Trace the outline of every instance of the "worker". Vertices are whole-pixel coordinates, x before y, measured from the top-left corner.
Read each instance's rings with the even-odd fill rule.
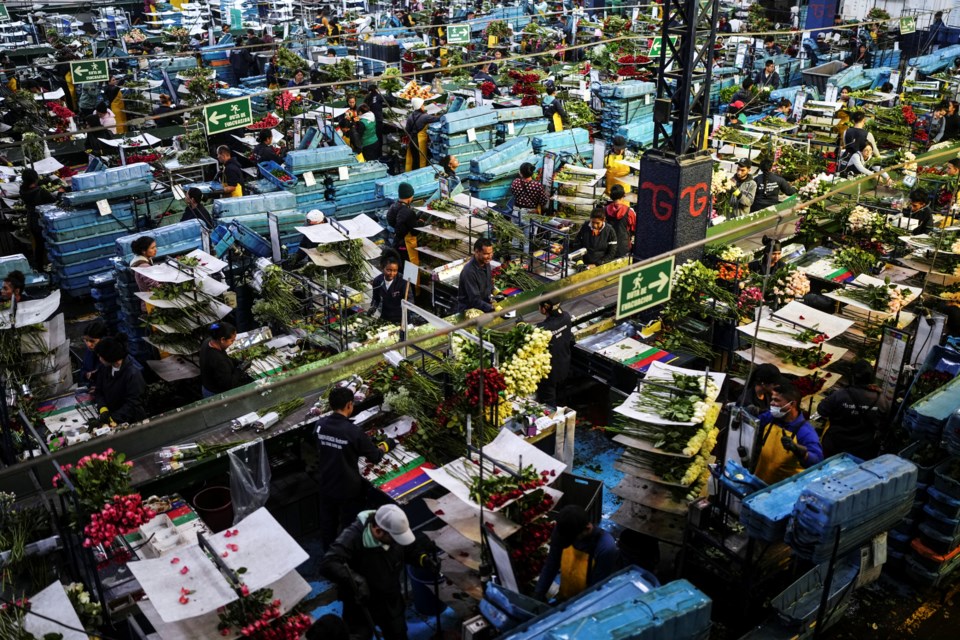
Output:
[[[200,189],[196,187],[190,187],[184,197],[185,207],[181,222],[195,219],[199,220],[202,226],[209,231],[216,227],[216,222],[212,216],[202,203],[203,199],[203,195]]]
[[[404,260],[408,260],[417,265],[421,264],[417,250],[417,227],[424,226],[425,222],[410,205],[413,200],[415,192],[411,184],[404,182],[398,186],[398,198],[387,212],[387,223],[394,228],[394,234],[393,247]]]
[[[543,184],[534,179],[535,168],[533,164],[526,162],[519,167],[519,176],[512,181],[509,191],[512,198],[513,215],[519,222],[524,223],[528,221],[531,214],[542,215],[544,206],[549,202],[549,197]]]
[[[402,319],[401,300],[412,301],[412,293],[410,283],[399,276],[402,262],[399,255],[389,249],[384,251],[384,256],[381,261],[381,273],[372,280],[372,297],[371,306],[368,313],[372,314],[379,309],[381,319],[392,324],[400,324]]]
[[[493,243],[491,239],[481,237],[476,240],[473,247],[473,256],[463,267],[459,276],[456,313],[464,313],[472,308],[485,312],[499,310],[499,306],[495,306],[492,299],[494,289],[492,269],[490,263],[493,257]]]
[[[754,179],[757,185],[755,198],[750,210],[754,212],[779,203],[779,197],[781,193],[790,196],[797,192],[796,188],[779,175],[772,172],[773,162],[771,158],[765,158],[759,162],[760,173]]]
[[[145,235],[135,238],[131,244],[131,250],[134,255],[129,265],[132,268],[145,268],[152,267],[157,253],[157,244],[153,237]],[[161,284],[157,281],[144,274],[134,270],[134,278],[140,292],[150,292]],[[141,300],[141,310],[146,313],[152,311],[152,306]]]
[[[322,491],[320,502],[320,533],[325,549],[329,550],[338,534],[353,521],[365,504],[369,483],[361,476],[357,460],[362,457],[372,464],[378,463],[394,443],[388,438],[377,444],[358,426],[349,419],[354,410],[354,392],[348,387],[342,386],[331,389],[328,395],[328,402],[331,412],[318,420],[314,435],[314,442],[318,451],[318,478]]]
[[[0,299],[5,306],[14,301],[18,303],[32,298],[25,292],[25,276],[20,270],[12,270],[4,276],[0,293]]]
[[[617,135],[612,139],[612,149],[606,156],[604,163],[606,170],[606,193],[609,197],[613,185],[620,184],[623,188],[625,193],[631,193],[631,186],[622,179],[629,175],[631,169],[624,162],[626,155],[626,140],[623,136]]]
[[[793,384],[783,381],[771,391],[769,410],[760,414],[759,423],[762,435],[760,444],[761,448],[754,474],[768,484],[773,484],[789,477],[823,460],[823,452],[816,431],[799,409],[801,398],[800,393]]]
[[[252,378],[245,372],[250,363],[242,363],[228,356],[226,352],[236,340],[237,330],[233,325],[225,321],[220,321],[210,326],[210,335],[200,348],[199,361],[202,397],[206,398],[216,394],[225,392],[251,382]]]
[[[741,406],[749,409],[750,413],[756,415],[769,410],[771,394],[774,388],[784,377],[775,365],[768,363],[762,363],[754,369],[748,382],[745,386],[741,399]]]
[[[732,207],[732,214],[735,216],[744,216],[749,214],[756,195],[757,186],[750,173],[751,161],[747,158],[742,158],[737,163],[737,167],[732,181],[734,185],[729,194],[729,201]]]
[[[875,383],[873,367],[865,360],[856,360],[851,367],[850,384],[847,388],[835,390],[818,404],[817,412],[821,418],[828,421],[821,435],[824,458],[845,452],[864,460],[875,458],[889,410],[889,403]]]
[[[911,191],[908,197],[909,203],[901,212],[904,217],[918,221],[918,225],[911,231],[912,235],[918,235],[927,233],[932,222],[932,212],[929,204],[930,198],[926,191],[918,188]]]
[[[406,120],[404,130],[409,139],[407,151],[405,171],[409,171],[427,166],[428,162],[427,149],[428,142],[427,127],[440,119],[439,115],[427,114],[424,109],[424,99],[414,97],[411,101],[411,111]]]
[[[554,407],[558,406],[557,397],[557,389],[566,379],[569,374],[572,344],[574,340],[571,328],[572,317],[562,309],[558,301],[554,300],[545,300],[540,303],[539,312],[546,318],[536,326],[552,333],[548,348],[551,358],[551,366],[550,373],[537,386],[537,402]]]
[[[582,261],[588,270],[611,261],[616,257],[618,242],[616,233],[613,228],[605,223],[606,214],[602,207],[597,207],[592,211],[589,221],[583,225],[571,243],[571,250],[587,249]]]
[[[339,599],[343,602],[343,618],[349,628],[351,638],[371,638],[374,632],[370,625],[374,624],[379,628],[384,640],[407,640],[406,607],[402,586],[404,564],[424,568],[436,575],[440,571],[434,545],[421,534],[414,534],[402,509],[391,503],[377,509],[361,512],[339,536],[323,557],[318,572],[337,586]]]
[[[103,142],[106,140],[111,140],[113,137],[108,129],[103,128],[99,117],[95,112],[85,117],[84,122],[88,130],[85,136],[84,148],[91,154],[101,156],[111,153],[115,149]]]
[[[782,55],[782,49],[775,41],[773,36],[766,36],[764,43],[764,52],[767,56],[771,56]]]
[[[221,174],[221,182],[225,197],[243,197],[243,192],[242,184],[243,182],[243,174],[242,169],[239,163],[228,146],[224,145],[220,145],[217,149],[217,158],[222,165]]]
[[[288,81],[287,88],[299,89],[299,88],[308,84],[305,73],[303,69],[298,69],[295,73],[293,78]]]
[[[355,124],[354,129],[357,133],[358,144],[364,161],[368,162],[380,160],[381,154],[381,143],[378,133],[376,116],[367,104],[362,104],[359,108],[359,117]]]
[[[108,107],[105,102],[99,102],[95,109],[95,113],[100,123],[100,126],[105,128],[113,135],[117,135],[117,120],[115,114]]]
[[[364,104],[368,106],[376,118],[377,128],[377,136],[379,140],[383,140],[383,115],[385,104],[385,100],[383,96],[379,91],[376,81],[371,81],[366,97],[364,99]]]
[[[142,402],[142,396],[147,388],[139,367],[135,366],[128,355],[125,338],[121,337],[106,337],[100,340],[95,349],[101,365],[95,377],[95,385],[94,398],[101,424],[112,426],[138,422],[148,416]]]
[[[258,132],[257,137],[258,144],[253,149],[252,153],[254,162],[258,164],[264,162],[274,162],[279,165],[283,163],[283,157],[272,147],[273,137],[270,129],[265,129]]]
[[[731,99],[731,104],[738,102],[744,103],[740,107],[741,109],[750,104],[754,101],[755,97],[754,87],[755,83],[753,79],[748,77],[742,81],[741,86],[733,95]]]
[[[562,100],[556,97],[556,85],[552,82],[548,82],[546,86],[546,94],[543,98],[541,104],[543,111],[543,115],[548,121],[548,131],[553,132],[558,132],[563,131],[563,123],[570,118],[564,108],[564,104]]]
[[[559,600],[565,601],[607,578],[620,567],[620,552],[615,540],[610,533],[591,522],[585,510],[580,505],[567,505],[557,512],[554,529],[551,535],[549,553],[540,574],[533,596],[543,601],[559,572],[560,576]]]
[[[37,207],[56,203],[56,197],[49,191],[39,185],[39,175],[33,168],[27,168],[22,171],[19,195],[23,203],[26,214],[27,227],[31,237],[33,253],[32,265],[37,270],[42,270],[46,262],[45,240],[39,214]]]
[[[85,348],[80,367],[80,384],[92,386],[100,366],[99,358],[96,354],[95,350],[100,341],[109,335],[107,324],[100,320],[95,320],[87,324],[83,332],[82,338]]]
[[[115,134],[123,134],[127,132],[126,119],[126,111],[125,104],[118,76],[112,76],[104,88],[104,104],[109,107],[108,111],[113,116],[115,128],[111,130]],[[101,121],[105,117],[101,115]],[[103,126],[111,126],[105,123]]]
[[[763,70],[757,72],[755,79],[755,83],[759,91],[770,91],[780,88],[781,80],[779,75],[776,69],[774,59],[767,59]]]
[[[793,106],[790,100],[785,98],[782,98],[777,105],[774,112],[773,117],[777,119],[785,121],[789,123],[794,123],[793,113]]]
[[[178,126],[183,124],[183,119],[182,115],[167,115],[174,111],[171,97],[166,94],[160,94],[159,99],[160,104],[152,113],[156,127],[163,127]]]
[[[620,258],[625,256],[629,253],[636,227],[636,213],[626,200],[623,185],[617,184],[612,187],[610,194],[611,202],[605,207],[606,221],[610,227],[614,229],[617,237],[617,249],[615,257]]]

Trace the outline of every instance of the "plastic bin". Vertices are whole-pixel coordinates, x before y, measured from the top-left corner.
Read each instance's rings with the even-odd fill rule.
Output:
[[[954,464],[960,466],[960,462],[950,459],[937,466],[935,470],[934,487],[943,494],[955,499],[960,499],[960,483],[949,475],[949,471]]]
[[[842,61],[832,61],[802,71],[803,81],[804,84],[816,87],[820,95],[824,95],[826,88],[828,79],[832,76],[843,70],[846,66]]]
[[[280,165],[273,161],[267,161],[258,164],[260,174],[269,182],[281,188],[288,189],[295,187],[298,181],[297,178],[287,171]],[[277,177],[273,172],[282,172],[283,178]]]
[[[960,499],[953,498],[943,493],[934,486],[928,487],[927,492],[930,505],[945,518],[949,519],[960,518]]]
[[[918,441],[909,445],[898,453],[900,457],[912,462],[917,466],[918,472],[917,480],[918,484],[923,483],[929,483],[933,481],[935,468],[942,463],[947,454],[940,451],[938,445],[923,441]],[[932,456],[934,460],[933,463],[922,466],[914,457],[917,453],[922,453],[926,456]]]
[[[555,488],[563,493],[552,512],[554,513],[563,507],[569,505],[577,505],[583,507],[592,523],[597,525],[602,518],[603,486],[602,481],[562,472],[556,484]]]
[[[937,510],[928,504],[923,506],[923,510],[926,517],[924,524],[931,529],[945,536],[954,537],[960,534],[960,518],[954,519],[947,518]]]

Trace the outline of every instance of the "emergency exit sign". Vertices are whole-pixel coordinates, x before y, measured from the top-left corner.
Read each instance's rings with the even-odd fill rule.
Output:
[[[625,273],[619,276],[616,312],[617,320],[666,302],[671,298],[672,290],[672,279],[675,257],[670,257],[645,265],[636,270]]]

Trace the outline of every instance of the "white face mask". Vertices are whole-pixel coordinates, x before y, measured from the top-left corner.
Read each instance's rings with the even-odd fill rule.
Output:
[[[786,408],[790,403],[781,407],[782,406],[770,406],[769,410],[772,417],[778,418],[783,417],[786,413]]]

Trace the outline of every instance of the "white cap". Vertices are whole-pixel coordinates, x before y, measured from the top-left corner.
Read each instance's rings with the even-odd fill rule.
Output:
[[[318,209],[315,209],[308,212],[306,216],[306,221],[310,224],[320,224],[324,222],[325,218],[324,214]]]
[[[414,97],[416,98],[411,99],[411,106],[413,110],[418,110],[422,108],[424,104],[424,100],[418,97]]]
[[[407,546],[411,544],[415,541],[415,536],[411,530],[409,524],[407,517],[403,511],[396,505],[384,505],[377,510],[374,518],[377,526],[389,533],[395,542],[402,546]]]

